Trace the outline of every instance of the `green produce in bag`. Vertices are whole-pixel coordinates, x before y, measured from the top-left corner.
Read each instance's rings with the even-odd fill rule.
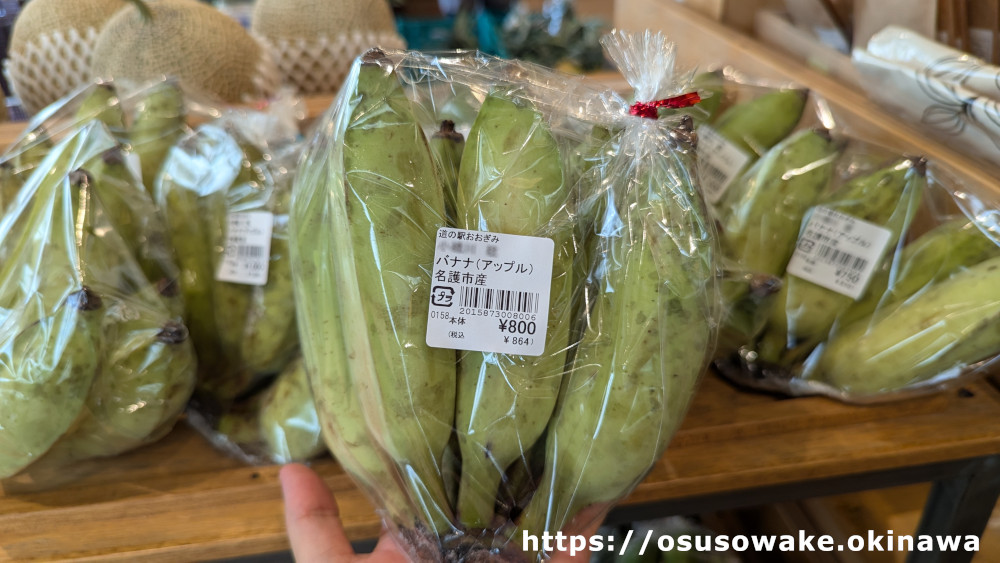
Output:
[[[173,425],[190,395],[195,378],[194,357],[183,326],[160,296],[158,284],[147,278],[138,259],[116,229],[115,216],[105,207],[103,179],[89,172],[117,144],[103,124],[97,120],[73,126],[31,173],[13,207],[7,209],[0,223],[0,316],[0,322],[5,328],[0,344],[0,477],[20,479],[44,486],[46,479],[58,479],[81,460],[118,454],[156,440]]]
[[[695,182],[691,118],[646,119],[629,116],[628,104],[617,94],[591,90],[580,80],[523,62],[499,60],[473,53],[443,56],[371,50],[359,59],[305,154],[293,193],[290,243],[303,355],[325,441],[336,458],[374,500],[400,543],[417,561],[523,559],[518,530],[555,532],[580,512],[601,516],[636,485],[666,447],[704,370],[719,318],[713,228]],[[453,102],[449,95],[478,104],[474,119],[453,123],[464,135],[452,215],[438,174],[443,159],[427,141],[439,129],[438,110]],[[619,36],[615,48],[632,68],[656,68],[643,92],[653,98],[671,94],[672,50],[661,36]],[[625,405],[641,400],[642,408],[630,416]]]

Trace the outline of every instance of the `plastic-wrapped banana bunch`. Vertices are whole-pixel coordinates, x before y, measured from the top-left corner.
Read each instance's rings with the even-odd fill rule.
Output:
[[[838,147],[821,128],[808,135],[796,129],[814,121],[805,111],[809,100],[806,90],[787,86],[783,87],[752,84],[727,69],[690,74],[685,90],[700,94],[700,102],[687,108],[658,108],[658,115],[662,118],[688,115],[698,130],[697,169],[702,190],[718,223],[733,233],[730,248],[724,248],[722,284],[726,313],[719,341],[719,349],[732,351],[749,341],[761,330],[766,318],[763,313],[772,304],[781,285],[782,261],[787,261],[783,241],[777,244],[778,252],[772,251],[771,234],[782,236],[782,230],[796,229],[811,186],[813,193],[825,185],[824,180],[831,172],[830,154]],[[592,162],[596,152],[583,149],[584,162]],[[738,201],[749,192],[754,200],[750,204]],[[755,233],[760,225],[760,236],[747,237],[748,232]]]
[[[690,119],[651,120],[628,116],[628,103],[612,93],[589,91],[581,81],[531,65],[470,54],[445,57],[373,50],[360,57],[309,148],[295,185],[291,219],[292,265],[304,359],[327,446],[380,508],[416,560],[525,558],[511,534],[558,530],[582,510],[596,517],[633,489],[663,452],[708,362],[719,318],[713,228],[692,173],[694,137]],[[608,46],[622,60],[665,60],[642,68],[669,69],[670,51],[662,37],[619,35]],[[595,130],[607,131],[608,149],[579,169],[579,148]],[[670,93],[670,75],[639,79],[650,99]],[[459,96],[463,105],[475,100],[469,121],[448,109]],[[577,206],[585,201],[589,220],[581,229]]]
[[[96,187],[101,193],[105,209],[120,236],[138,260],[147,278],[157,283],[174,313],[184,310],[177,288],[178,273],[172,250],[167,242],[165,226],[147,189],[162,163],[162,155],[186,126],[183,95],[172,82],[165,81],[138,88],[131,88],[127,94],[119,94],[117,86],[111,82],[96,83],[84,87],[38,113],[19,138],[0,160],[0,210],[13,205],[25,182],[53,147],[53,140],[72,134],[82,126],[96,120],[104,124],[117,142],[102,155],[101,161],[93,164],[91,172],[103,179]]]
[[[158,280],[151,280],[123,236],[127,230],[121,219],[136,211],[123,203],[139,180],[117,169],[119,144],[100,121],[94,120],[76,126],[61,138],[52,138],[44,156],[37,159],[32,171],[21,178],[18,193],[0,219],[0,327],[0,426],[0,475],[44,486],[47,478],[65,479],[66,471],[83,460],[114,455],[154,441],[171,429],[192,392],[196,373],[195,356],[185,327],[162,295]]]
[[[156,186],[156,199],[165,218],[181,272],[180,289],[187,306],[186,316],[199,358],[199,380],[192,419],[217,442],[241,443],[246,432],[218,435],[220,430],[247,426],[236,419],[254,409],[254,398],[247,404],[239,404],[269,384],[289,363],[299,348],[288,251],[288,213],[293,175],[300,145],[294,144],[267,146],[239,125],[253,121],[228,118],[202,125],[179,141],[168,154]],[[281,394],[282,401],[299,395]],[[260,458],[247,451],[252,460]]]
[[[824,131],[802,130],[777,146],[737,183],[722,225],[721,239],[728,254],[751,270],[781,276],[780,290],[766,304],[742,309],[750,316],[764,319],[756,336],[743,342],[734,355],[726,352],[717,363],[725,374],[753,386],[795,394],[822,393],[852,402],[871,402],[905,397],[959,383],[980,370],[974,368],[1000,354],[996,318],[1000,300],[988,281],[1000,252],[1000,215],[994,202],[981,201],[921,157],[899,156],[855,140],[832,140]]]

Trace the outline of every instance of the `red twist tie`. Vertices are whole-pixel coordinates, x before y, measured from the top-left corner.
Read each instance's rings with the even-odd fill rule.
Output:
[[[695,92],[691,92],[674,97],[651,102],[637,102],[630,107],[630,115],[651,119],[658,119],[658,109],[662,107],[667,108],[676,109],[690,107],[700,102],[701,98],[699,94]]]

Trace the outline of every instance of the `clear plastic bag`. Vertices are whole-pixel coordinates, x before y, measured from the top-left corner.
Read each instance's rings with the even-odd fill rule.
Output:
[[[641,480],[666,447],[708,362],[719,318],[714,228],[697,188],[690,120],[630,117],[628,103],[614,93],[589,90],[579,79],[520,62],[495,59],[474,53],[426,54],[372,50],[359,58],[303,159],[292,199],[293,274],[304,356],[326,442],[337,459],[371,497],[414,558],[429,561],[460,557],[536,558],[537,553],[521,553],[521,533],[555,532],[583,511],[585,519],[599,518]],[[609,40],[609,49],[648,100],[679,94],[673,81],[672,49],[661,36],[620,34]],[[445,118],[464,140],[457,159],[434,156],[433,134]],[[455,185],[442,185],[440,167],[451,162]]]
[[[162,81],[143,85],[123,84],[107,81],[84,86],[36,114],[22,133],[0,159],[0,210],[14,205],[26,180],[52,148],[55,141],[73,133],[84,124],[97,120],[105,125],[116,143],[102,155],[102,162],[93,165],[104,179],[96,187],[113,224],[140,264],[147,277],[161,287],[161,293],[175,312],[183,310],[183,304],[176,290],[178,272],[172,250],[167,242],[165,226],[152,199],[150,182],[158,172],[164,152],[182,131],[189,113],[188,102],[172,82]],[[211,111],[204,107],[196,107],[199,112]]]
[[[318,457],[327,451],[321,435],[319,421],[308,378],[301,358],[295,358],[261,390],[222,412],[213,415],[211,426],[196,413],[191,416],[197,428],[207,435],[217,447],[251,463],[260,464],[303,462]]]
[[[206,419],[208,428],[234,404],[264,386],[292,360],[298,349],[288,250],[288,214],[293,176],[301,145],[295,139],[298,130],[279,127],[285,120],[270,121],[256,112],[242,111],[200,125],[180,139],[167,156],[155,187],[157,202],[165,219],[181,272],[180,289],[188,306],[186,313],[200,358],[200,376],[193,413]]]
[[[789,176],[790,165],[770,156],[778,166],[757,175],[772,179],[760,183],[786,189],[778,195],[744,190],[743,205],[771,207],[770,200],[798,200],[798,225],[788,219],[779,236],[773,222],[795,217],[776,214],[748,230],[751,239],[770,233],[769,248],[784,250],[779,291],[754,313],[762,322],[756,334],[733,349],[721,350],[717,365],[729,378],[752,387],[796,395],[823,394],[848,402],[867,403],[894,400],[954,387],[986,372],[1000,352],[995,311],[1000,301],[987,280],[1000,252],[1000,212],[995,201],[978,196],[933,161],[896,153],[835,132],[822,161],[830,173],[819,183],[775,181],[775,177]],[[723,246],[742,264],[759,263],[760,259],[740,260],[739,245],[726,245],[731,235],[722,227]],[[803,137],[814,134],[806,130],[792,136]]]
[[[181,269],[179,289],[188,305],[186,313],[200,358],[200,377],[187,420],[217,447],[248,462],[302,461],[323,451],[308,444],[307,433],[318,446],[319,430],[308,389],[301,389],[300,376],[291,374],[290,364],[298,353],[298,337],[288,252],[288,216],[292,183],[302,146],[298,128],[302,115],[296,97],[274,99],[265,109],[230,109],[186,132],[168,152],[154,191]],[[294,443],[276,437],[286,431],[296,437]]]
[[[836,152],[841,143],[832,139],[828,128],[833,122],[822,100],[795,84],[770,83],[753,80],[730,67],[698,71],[689,77],[689,89],[699,93],[701,101],[692,107],[677,109],[659,108],[661,118],[689,115],[698,133],[697,166],[701,189],[721,232],[723,270],[720,285],[726,307],[718,344],[720,356],[730,353],[756,338],[766,322],[766,312],[772,305],[781,286],[781,275],[794,247],[794,234],[813,196],[832,172],[831,152]],[[788,174],[773,174],[779,168]]]
[[[137,177],[122,162],[120,144],[101,121],[79,116],[69,125],[30,148],[41,153],[18,181],[17,192],[0,219],[0,407],[0,477],[9,478],[3,488],[45,487],[70,478],[82,470],[81,461],[122,453],[161,438],[179,417],[195,384],[196,361],[187,330],[169,296],[165,297],[163,280],[148,276],[148,270],[173,268],[167,259],[141,250],[159,247],[141,217],[149,201]],[[4,157],[4,162],[14,162],[28,150],[20,144]],[[86,89],[84,96],[91,95],[98,86]],[[30,132],[21,138],[43,138]],[[73,110],[73,102],[58,109]]]

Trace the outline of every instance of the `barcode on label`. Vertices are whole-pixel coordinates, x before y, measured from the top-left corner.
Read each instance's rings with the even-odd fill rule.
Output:
[[[827,245],[821,245],[816,256],[830,264],[848,268],[859,271],[864,271],[869,262],[867,259],[849,253]]]
[[[242,259],[249,258],[254,259],[263,257],[265,252],[264,248],[259,246],[236,246],[236,257]]]
[[[460,306],[465,307],[510,312],[527,313],[532,314],[537,313],[541,294],[534,292],[515,291],[489,288],[463,286],[460,290]]]
[[[715,185],[722,186],[727,185],[729,179],[727,173],[721,169],[706,162],[703,166],[701,172],[706,176],[708,181]]]
[[[854,299],[860,299],[880,261],[892,236],[892,232],[886,228],[824,206],[816,206],[811,211],[805,224],[793,255],[786,269],[788,274],[804,279]]]

